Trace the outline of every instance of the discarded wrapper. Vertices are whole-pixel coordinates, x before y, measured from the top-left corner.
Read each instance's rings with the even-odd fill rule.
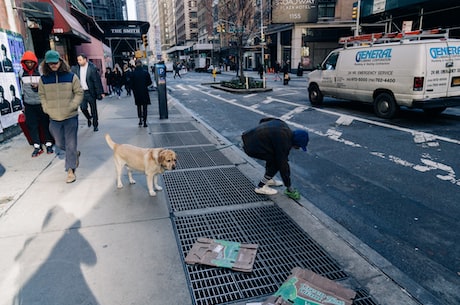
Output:
[[[236,242],[221,240],[217,240],[205,238],[198,238],[192,247],[192,248],[185,259],[186,264],[200,264],[231,269],[236,271],[247,272],[252,272],[253,266],[255,260],[258,244],[244,244]]]
[[[269,297],[263,304],[264,305],[342,305],[351,305],[356,294],[356,292],[350,289],[346,288],[335,282],[313,272],[309,270],[297,267],[292,270],[292,273],[277,291],[274,295]]]

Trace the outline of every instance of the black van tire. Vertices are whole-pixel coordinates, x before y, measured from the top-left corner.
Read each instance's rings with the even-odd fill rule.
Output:
[[[323,95],[321,91],[319,89],[317,85],[311,85],[308,90],[309,92],[309,97],[310,103],[314,106],[318,106],[322,104],[323,102]]]
[[[387,119],[390,119],[396,116],[396,115],[399,111],[399,107],[396,103],[395,99],[394,98],[391,94],[385,92],[377,95],[374,101],[374,113],[379,117]]]

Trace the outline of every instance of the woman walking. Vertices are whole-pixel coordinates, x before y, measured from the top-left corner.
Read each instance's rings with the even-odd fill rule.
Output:
[[[149,95],[148,88],[152,83],[150,75],[144,68],[141,60],[136,60],[135,64],[135,68],[131,76],[131,88],[133,92],[135,103],[137,107],[137,112],[139,120],[138,126],[147,127],[147,107],[151,103]]]

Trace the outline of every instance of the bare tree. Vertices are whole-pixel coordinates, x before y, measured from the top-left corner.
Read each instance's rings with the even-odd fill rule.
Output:
[[[226,35],[233,35],[236,42],[238,62],[239,74],[241,82],[244,82],[243,63],[242,59],[243,57],[245,42],[250,35],[256,32],[258,28],[256,20],[256,0],[221,0],[219,10],[219,18],[228,24],[230,29],[234,29],[231,31],[227,31]]]

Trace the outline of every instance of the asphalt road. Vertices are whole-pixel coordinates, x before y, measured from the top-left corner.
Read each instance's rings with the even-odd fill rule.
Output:
[[[290,159],[293,183],[306,198],[372,248],[440,300],[440,304],[460,304],[460,225],[458,219],[460,212],[460,186],[458,149],[460,145],[460,108],[449,109],[439,117],[429,118],[422,111],[405,110],[394,120],[384,120],[374,116],[371,107],[356,103],[327,99],[321,108],[312,108],[308,100],[306,79],[293,76],[288,86],[273,81],[273,75],[268,76],[267,86],[274,88],[271,92],[252,94],[233,94],[211,88],[207,83],[213,81],[211,74],[191,72],[183,75],[182,79],[168,78],[167,86],[170,94],[235,145],[241,146],[241,132],[256,125],[261,117],[274,116],[285,120],[295,128],[306,128],[310,134],[310,142],[308,154],[293,150]],[[228,79],[230,75],[218,75],[217,80]]]

